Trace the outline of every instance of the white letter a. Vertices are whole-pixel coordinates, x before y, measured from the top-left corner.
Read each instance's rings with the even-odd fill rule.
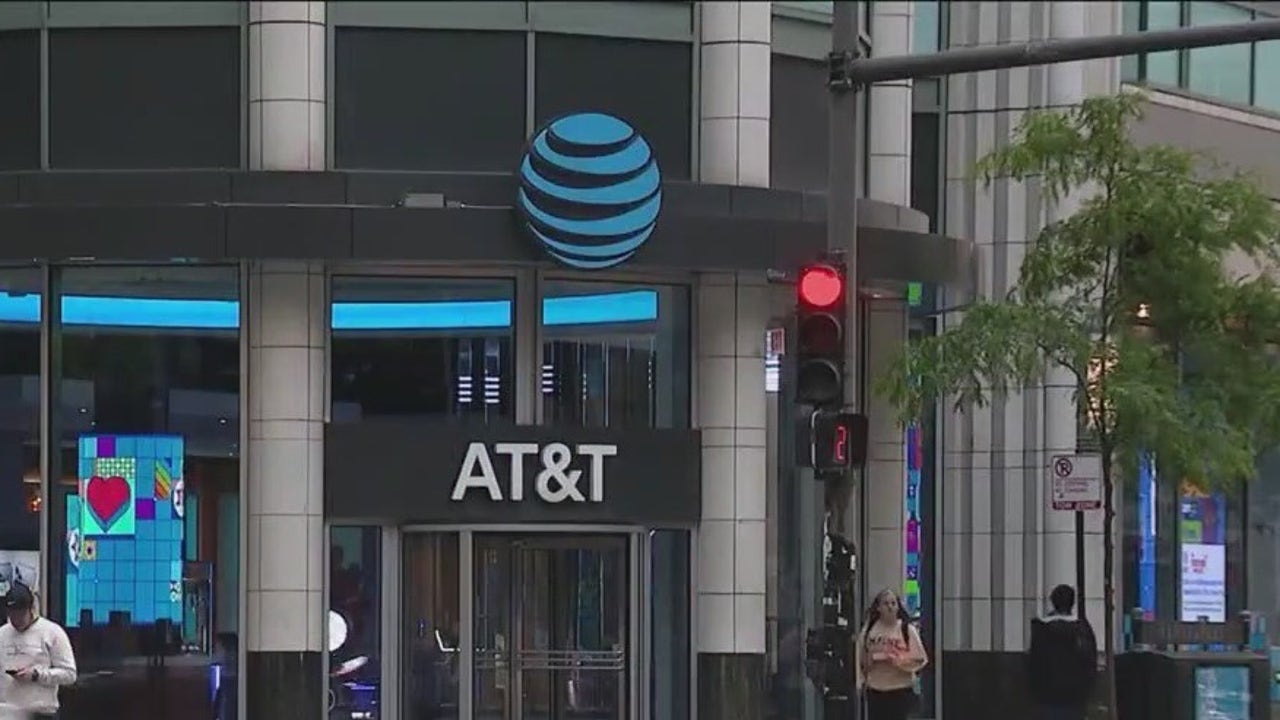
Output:
[[[502,496],[494,468],[484,443],[474,442],[469,444],[451,495],[453,501],[461,501],[469,489],[476,488],[486,489],[492,501],[502,501]]]

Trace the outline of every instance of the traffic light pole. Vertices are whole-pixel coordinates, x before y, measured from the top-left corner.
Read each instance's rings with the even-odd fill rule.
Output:
[[[862,356],[858,290],[856,198],[860,189],[857,174],[859,152],[858,95],[871,83],[1123,56],[1142,53],[1216,46],[1280,39],[1280,19],[1093,37],[1035,41],[1029,43],[957,48],[930,54],[868,58],[861,57],[860,42],[861,3],[841,0],[833,4],[832,52],[830,56],[829,168],[828,183],[828,249],[845,252],[851,282],[847,295],[848,309],[846,329],[846,404],[856,411],[860,408]],[[852,540],[850,511],[851,479],[843,477],[826,482],[825,507],[830,529]],[[826,698],[824,707],[826,720],[862,717],[861,704],[852,698]]]
[[[836,91],[830,95],[829,124],[828,225],[827,229],[828,249],[845,253],[848,280],[845,293],[846,313],[843,342],[845,347],[845,406],[856,412],[860,409],[861,348],[858,289],[856,201],[860,188],[857,176],[859,151],[858,92]],[[850,518],[853,481],[847,472],[828,477],[824,482],[824,504],[828,531],[852,541],[855,568],[866,567],[857,557],[862,551],[856,534],[850,531],[859,525]],[[833,3],[832,54],[848,49],[860,48],[861,1]],[[824,718],[831,720],[858,719],[863,715],[859,695],[850,677],[845,692],[826,692],[824,698]],[[853,623],[861,614],[861,578],[855,576],[852,581]],[[856,652],[850,652],[847,664],[842,665],[842,672],[855,673]],[[855,624],[850,639],[858,637]],[[829,559],[824,557],[824,568]]]

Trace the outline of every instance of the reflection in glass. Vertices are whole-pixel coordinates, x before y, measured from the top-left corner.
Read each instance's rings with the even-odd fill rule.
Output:
[[[491,419],[511,417],[513,410],[513,363],[511,315],[512,283],[508,281],[373,277],[340,277],[333,280],[334,322],[331,351],[332,413],[336,423],[380,416],[407,416]]]
[[[940,16],[941,4],[939,0],[916,0],[914,5],[912,54],[926,54],[938,51],[941,39],[940,30]]]
[[[333,526],[330,532],[328,649],[330,653],[329,710],[331,720],[349,720],[353,718],[376,720],[381,717],[381,681],[380,614],[381,601],[380,568],[381,558],[380,527]]]
[[[618,537],[524,538],[494,535],[477,537],[474,561],[476,673],[474,692],[475,717],[487,720],[561,719],[622,720],[628,716],[627,666],[628,648],[628,612],[626,540]]]
[[[97,718],[104,706],[120,717],[235,717],[239,552],[239,341],[237,329],[151,327],[127,312],[83,326],[65,309],[78,298],[117,297],[136,300],[135,308],[191,301],[235,302],[239,275],[234,267],[70,267],[58,271],[59,311],[69,317],[55,337],[55,434],[62,448],[50,458],[57,482],[50,490],[50,613],[67,626],[78,655],[82,678],[65,693],[63,718]]]
[[[631,285],[591,282],[550,282],[545,285],[541,385],[545,423],[570,426],[667,428],[687,426],[689,389],[688,288],[656,285]],[[636,308],[645,307],[647,312],[637,312],[623,320],[550,324],[546,318],[547,305],[570,298],[615,296],[624,293]]]
[[[40,517],[41,509],[39,448],[40,396],[40,330],[38,314],[34,322],[0,322],[0,593],[6,592],[13,582],[20,582],[35,590],[39,590],[40,554]],[[35,268],[0,268],[0,297],[35,306],[37,313],[41,296],[42,272]]]
[[[1189,51],[1188,76],[1188,88],[1193,91],[1243,104],[1250,103],[1252,47],[1249,43],[1235,45],[1194,49]],[[1240,23],[1252,21],[1252,11],[1223,2],[1191,2],[1190,7],[1190,25],[1197,26]]]
[[[1146,58],[1145,79],[1151,82],[1160,83],[1176,87],[1180,82],[1179,50],[1147,54]],[[1157,0],[1147,3],[1146,30],[1160,30],[1175,29],[1181,26],[1181,3],[1176,0]]]
[[[671,720],[686,720],[690,715],[690,591],[690,544],[688,530],[657,530],[650,533],[652,575],[651,664],[651,704],[653,717]]]
[[[1258,43],[1255,48],[1255,62],[1253,99],[1254,105],[1273,111],[1280,112],[1280,40]]]
[[[446,720],[458,718],[460,597],[458,560],[459,539],[456,533],[416,533],[403,536],[403,612],[402,643],[404,658],[402,673],[403,692],[402,713],[405,720]]]

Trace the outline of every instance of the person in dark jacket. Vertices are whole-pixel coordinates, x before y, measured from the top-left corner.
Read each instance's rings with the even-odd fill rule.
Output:
[[[1095,633],[1086,619],[1076,617],[1073,612],[1076,600],[1074,588],[1059,584],[1050,594],[1051,613],[1043,618],[1036,618],[1031,621],[1031,640],[1026,660],[1030,694],[1042,720],[1083,720],[1093,688],[1097,667],[1097,647]]]

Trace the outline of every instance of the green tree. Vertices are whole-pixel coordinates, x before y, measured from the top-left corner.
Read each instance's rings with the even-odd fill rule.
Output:
[[[1254,476],[1257,455],[1280,440],[1280,363],[1275,362],[1275,342],[1280,340],[1280,295],[1270,273],[1276,266],[1280,225],[1271,200],[1247,177],[1212,166],[1203,157],[1167,146],[1137,147],[1131,140],[1127,126],[1142,113],[1142,95],[1130,93],[1091,100],[1069,111],[1039,111],[1026,115],[1010,143],[981,160],[976,172],[982,180],[1039,178],[1046,202],[1056,204],[1072,195],[1083,199],[1077,212],[1044,228],[1027,250],[1017,281],[1004,297],[982,298],[964,309],[962,320],[937,335],[913,342],[877,381],[877,388],[909,421],[937,401],[953,401],[957,409],[986,403],[993,391],[1014,391],[1036,384],[1055,366],[1075,380],[1077,403],[1085,413],[1101,458],[1104,492],[1104,638],[1110,711],[1114,717],[1114,489],[1117,479],[1135,477],[1141,453],[1153,452],[1165,477],[1181,477],[1201,486],[1228,486]],[[1247,273],[1231,272],[1242,263],[1253,269]]]

